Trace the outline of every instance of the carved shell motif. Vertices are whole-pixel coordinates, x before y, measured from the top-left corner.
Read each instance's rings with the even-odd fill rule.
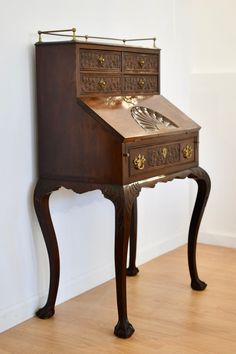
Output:
[[[169,119],[165,117],[159,113],[152,110],[143,106],[133,106],[131,110],[131,114],[132,116],[135,120],[144,130],[149,131],[157,131],[163,129],[170,129],[177,128],[177,125],[175,124]]]

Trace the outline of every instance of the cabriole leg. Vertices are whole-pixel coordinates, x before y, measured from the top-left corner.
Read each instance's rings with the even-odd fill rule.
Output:
[[[129,266],[126,271],[126,274],[129,276],[136,276],[139,271],[139,270],[136,266],[136,261],[137,241],[137,197],[134,201],[132,210],[131,221],[130,236],[130,240],[129,247],[130,245],[129,252]]]
[[[191,285],[192,289],[200,291],[206,288],[207,284],[199,279],[197,270],[196,259],[196,249],[198,232],[207,201],[209,196],[211,185],[210,179],[206,171],[199,167],[192,170],[192,174],[188,177],[193,179],[197,182],[198,188],[197,195],[193,211],[189,230],[188,245],[188,259],[189,269],[191,280]]]
[[[126,270],[127,254],[131,223],[131,215],[134,201],[137,197],[140,191],[140,187],[137,183],[124,186],[110,186],[103,189],[104,196],[113,202],[115,206],[115,261],[116,283],[117,304],[118,310],[118,322],[114,329],[114,333],[117,337],[124,338],[130,337],[133,333],[134,329],[128,319],[127,312],[126,287]]]
[[[42,231],[48,254],[49,259],[50,271],[50,281],[48,298],[45,306],[37,311],[36,314],[39,318],[45,319],[53,316],[55,312],[55,303],[58,289],[60,268],[59,254],[57,241],[55,233],[50,214],[49,205],[49,198],[51,194],[52,190],[50,192],[46,187],[44,181],[39,181],[36,186],[34,194],[34,205],[38,220]]]

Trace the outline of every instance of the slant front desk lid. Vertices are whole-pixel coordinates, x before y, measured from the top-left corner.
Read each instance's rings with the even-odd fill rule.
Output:
[[[141,139],[178,134],[183,133],[190,133],[200,129],[200,126],[192,120],[174,105],[161,95],[152,95],[150,96],[136,96],[132,97],[128,96],[94,97],[82,97],[78,98],[78,104],[90,111],[89,113],[94,116],[95,119],[101,120],[111,127],[122,137],[126,140]]]

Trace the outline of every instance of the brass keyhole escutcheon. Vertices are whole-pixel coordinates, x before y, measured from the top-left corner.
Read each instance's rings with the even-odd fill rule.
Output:
[[[105,60],[105,59],[102,55],[97,58],[99,59],[97,59],[100,65],[100,66],[104,66]]]
[[[138,82],[138,86],[142,89],[144,87],[145,83],[146,82],[142,79],[141,78]]]
[[[98,84],[100,87],[101,88],[105,88],[106,84],[106,81],[103,79],[101,79],[98,83]]]
[[[165,159],[166,159],[166,158],[168,154],[168,148],[164,147],[162,150],[162,154]]]
[[[144,59],[140,59],[138,62],[141,68],[143,68],[144,64],[145,64],[145,60]]]
[[[134,168],[140,170],[144,169],[145,162],[146,160],[144,156],[144,155],[139,154],[133,161]]]
[[[182,151],[183,155],[184,158],[188,159],[192,157],[193,149],[190,145],[186,145]]]

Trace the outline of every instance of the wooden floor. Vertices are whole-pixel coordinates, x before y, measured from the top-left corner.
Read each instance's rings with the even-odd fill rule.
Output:
[[[0,334],[0,353],[17,353],[24,354],[45,353],[49,354],[68,353],[85,353],[98,354],[102,353],[133,354],[152,354],[156,353],[173,354],[209,353],[214,354],[236,354],[236,250],[212,246],[198,245],[198,253],[199,275],[209,284],[204,292],[197,292],[190,289],[186,258],[186,247],[182,247],[141,266],[139,276],[132,278],[128,278],[128,301],[129,319],[136,329],[134,335],[129,339],[124,340],[116,338],[113,334],[113,327],[116,322],[115,284],[113,280],[106,283],[57,307],[55,317],[48,320],[41,320],[35,317],[10,330]]]

